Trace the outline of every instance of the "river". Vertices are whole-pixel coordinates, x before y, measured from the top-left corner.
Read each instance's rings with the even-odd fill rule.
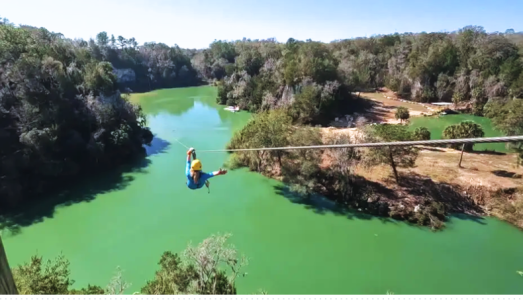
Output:
[[[5,232],[3,237],[11,267],[24,262],[36,253],[50,259],[62,252],[71,262],[71,278],[76,279],[75,287],[85,286],[89,283],[106,286],[118,265],[123,269],[125,279],[133,284],[127,292],[139,291],[147,279],[152,279],[161,255],[165,250],[182,251],[190,241],[197,243],[214,233],[230,232],[237,249],[249,257],[248,276],[237,281],[238,293],[251,294],[262,288],[271,294],[385,294],[388,290],[398,294],[523,294],[523,278],[515,272],[523,269],[523,232],[496,219],[472,220],[464,217],[452,218],[445,230],[437,233],[403,223],[362,216],[337,215],[328,210],[328,205],[319,205],[315,208],[296,203],[278,192],[279,183],[247,170],[230,171],[227,175],[211,179],[210,193],[205,189],[193,191],[186,188],[184,178],[186,149],[176,141],[200,149],[223,149],[234,131],[239,129],[250,118],[246,112],[232,113],[215,104],[216,91],[211,86],[157,91],[149,94],[134,96],[142,104],[156,138],[148,149],[149,156],[138,169],[128,170],[122,175],[116,171],[70,188],[70,192],[54,200],[67,203],[54,208],[42,207],[13,234]],[[217,170],[227,158],[227,153],[200,153],[204,170]]]

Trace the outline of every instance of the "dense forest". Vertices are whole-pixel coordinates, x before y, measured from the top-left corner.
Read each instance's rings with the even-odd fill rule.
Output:
[[[297,41],[290,38],[284,45],[272,40],[253,41],[247,40],[232,42],[217,41],[211,44],[209,49],[195,54],[192,60],[194,68],[207,80],[216,80],[220,90],[220,103],[237,104],[242,108],[257,111],[263,108],[280,107],[292,101],[295,117],[303,121],[321,121],[321,114],[326,114],[340,100],[350,99],[347,91],[362,91],[385,86],[396,92],[403,98],[421,102],[452,101],[457,104],[469,102],[475,114],[482,115],[488,103],[523,97],[523,67],[521,58],[523,54],[523,34],[508,30],[504,33],[486,33],[482,27],[470,26],[451,33],[406,33],[335,41],[327,44],[313,41]]]
[[[145,43],[139,47],[134,38],[127,39],[121,36],[115,39],[114,35],[108,36],[107,32],[101,32],[96,35],[96,40],[84,41],[77,41],[77,45],[88,50],[95,60],[110,62],[118,79],[120,89],[137,92],[163,88],[167,88],[198,85],[200,81],[190,62],[191,51],[179,48],[178,46],[171,47],[161,43]]]
[[[147,43],[139,47],[134,39],[115,38],[102,32],[97,35],[96,40],[71,40],[45,29],[22,25],[14,26],[4,19],[0,24],[0,208],[12,208],[29,199],[56,189],[83,175],[108,169],[144,155],[145,151],[142,145],[151,142],[152,134],[146,126],[146,119],[139,106],[130,104],[122,93],[127,92],[198,84],[198,79],[187,54],[178,47],[169,47],[163,44]]]

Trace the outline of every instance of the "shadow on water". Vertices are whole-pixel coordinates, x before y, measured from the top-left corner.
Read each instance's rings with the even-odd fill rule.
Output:
[[[452,214],[452,217],[457,219],[462,220],[472,221],[482,225],[487,225],[487,223],[483,217],[471,215],[469,214],[459,213],[455,213],[457,214]]]
[[[397,224],[398,221],[388,217],[378,216],[373,215],[357,211],[353,209],[345,208],[335,202],[320,195],[313,195],[307,198],[291,190],[286,186],[281,186],[279,185],[274,187],[277,194],[283,196],[293,203],[304,206],[304,208],[317,214],[324,215],[331,214],[348,218],[349,219],[370,220],[377,219],[385,223]]]
[[[165,153],[168,148],[170,147],[170,143],[167,141],[162,139],[157,136],[154,136],[152,141],[151,141],[150,145],[145,145],[144,147],[146,151],[146,156],[151,156],[153,155]]]
[[[481,216],[481,212],[477,206],[472,203],[467,197],[463,195],[450,185],[440,184],[426,178],[421,178],[418,176],[402,176],[403,186],[408,186],[405,192],[414,197],[421,199],[428,199],[440,203],[444,203],[447,208],[447,222],[453,218],[470,221],[483,225],[487,225],[486,220]],[[375,215],[365,212],[341,206],[341,205],[320,195],[313,195],[307,198],[291,190],[286,186],[279,185],[274,187],[277,194],[286,197],[291,203],[302,205],[308,210],[321,215],[332,214],[338,216],[343,216],[349,219],[370,220],[377,219],[385,223],[397,224],[400,222],[412,226],[420,228],[424,228],[405,220],[401,221],[381,215]],[[393,191],[377,183],[367,181],[367,184],[371,184],[374,191],[379,191],[378,195],[391,199],[394,195]]]
[[[57,208],[70,206],[77,203],[84,202],[89,202],[95,199],[99,195],[125,189],[135,178],[131,173],[147,173],[146,169],[151,163],[150,156],[161,154],[166,152],[170,145],[169,142],[155,136],[149,146],[145,146],[146,156],[139,159],[135,162],[120,166],[112,170],[86,178],[82,179],[58,193],[32,201],[28,206],[5,215],[0,216],[0,230],[11,235],[15,235],[21,233],[22,228],[44,221],[47,218],[53,218]]]

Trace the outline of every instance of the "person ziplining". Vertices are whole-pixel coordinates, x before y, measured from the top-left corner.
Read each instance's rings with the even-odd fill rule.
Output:
[[[187,152],[186,173],[187,183],[187,187],[193,190],[200,189],[205,185],[208,189],[210,184],[208,180],[209,179],[215,176],[222,175],[226,175],[227,171],[220,168],[218,171],[210,172],[208,173],[202,172],[202,165],[200,160],[196,159],[196,153],[194,148],[190,148]],[[191,161],[191,155],[193,160]]]

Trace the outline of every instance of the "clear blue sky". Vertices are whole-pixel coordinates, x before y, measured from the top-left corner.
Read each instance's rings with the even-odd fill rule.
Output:
[[[338,39],[398,32],[443,31],[453,31],[468,25],[481,25],[488,31],[504,31],[509,28],[523,32],[523,0],[357,0],[216,0],[79,0],[0,0],[0,16],[8,19],[15,24],[24,24],[47,28],[71,38],[77,37],[87,39],[102,31],[128,38],[135,37],[139,43],[150,41],[161,42],[186,48],[205,48],[215,39],[235,40],[245,38],[258,39],[274,37],[279,41],[285,41],[290,37],[301,40],[308,39],[327,42]]]

